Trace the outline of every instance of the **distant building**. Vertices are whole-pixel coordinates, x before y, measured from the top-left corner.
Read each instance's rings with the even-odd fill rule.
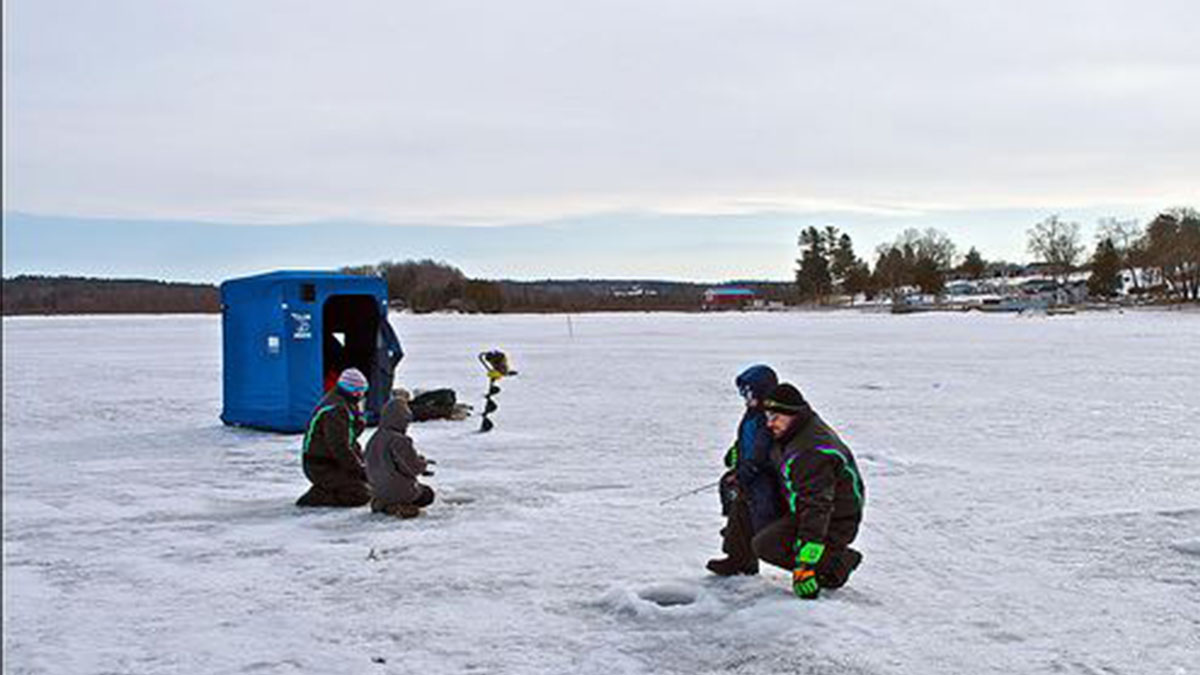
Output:
[[[944,291],[945,295],[950,296],[970,296],[980,294],[980,284],[967,280],[958,280],[946,284]]]
[[[751,301],[747,308],[756,311],[787,311],[787,307],[783,301],[775,300],[770,300],[758,298]]]
[[[1035,278],[1020,282],[1017,286],[1018,290],[1024,295],[1028,296],[1044,294],[1053,294],[1060,287],[1060,283],[1056,280],[1051,278]]]
[[[646,289],[639,286],[634,286],[626,288],[614,288],[611,292],[614,297],[624,298],[639,297],[653,297],[658,295],[658,291],[651,289]]]
[[[742,309],[753,303],[756,298],[756,293],[751,289],[725,287],[727,288],[711,288],[705,291],[701,309],[710,310]]]

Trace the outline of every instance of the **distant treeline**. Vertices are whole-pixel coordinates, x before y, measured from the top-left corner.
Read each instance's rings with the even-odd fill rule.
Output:
[[[382,263],[377,266],[344,267],[342,272],[385,276],[388,282],[392,306],[420,313],[437,311],[490,312],[668,311],[699,311],[707,285],[689,282],[589,280],[497,281],[469,279],[459,269],[445,263],[427,260]],[[126,313],[215,313],[220,311],[219,292],[215,285],[74,277],[20,276],[3,280],[3,315],[22,315]],[[738,282],[739,287],[754,289],[760,298],[783,301],[794,295],[794,284],[782,282]]]
[[[50,314],[170,313],[217,313],[220,307],[218,289],[215,285],[167,282],[148,280],[126,280],[71,277],[20,276],[2,281],[3,315]]]
[[[470,279],[459,269],[446,263],[426,259],[418,261],[386,261],[378,264],[342,268],[344,273],[381,276],[387,280],[389,296],[393,304],[416,312],[451,311],[495,313],[506,312],[616,311],[698,311],[708,284],[649,280],[554,280],[522,281]],[[795,285],[789,282],[748,282],[737,282],[738,287],[754,289],[760,299],[783,301],[794,297]]]
[[[955,243],[945,233],[933,228],[904,230],[895,241],[877,246],[874,269],[856,254],[851,237],[834,226],[805,228],[799,236],[800,255],[795,273],[798,300],[824,304],[859,295],[870,298],[882,295],[894,298],[915,291],[930,295],[942,295],[948,280],[1008,276],[1030,272],[1050,277],[1064,284],[1074,272],[1088,272],[1088,293],[1097,299],[1110,299],[1123,293],[1168,302],[1200,301],[1200,211],[1189,206],[1166,209],[1144,225],[1135,220],[1104,218],[1098,222],[1095,246],[1090,256],[1080,233],[1080,225],[1051,215],[1028,230],[1027,249],[1038,262],[1024,267],[1003,261],[987,261],[974,246],[960,259]]]

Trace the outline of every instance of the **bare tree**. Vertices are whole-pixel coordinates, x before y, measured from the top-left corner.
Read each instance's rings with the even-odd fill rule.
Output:
[[[918,238],[916,247],[918,258],[928,260],[939,272],[943,274],[953,268],[957,250],[956,246],[949,237],[943,232],[934,228],[927,228]]]
[[[1064,283],[1084,252],[1084,248],[1080,240],[1079,223],[1062,221],[1057,215],[1052,215],[1028,230],[1028,251],[1049,266],[1052,272]]]
[[[876,285],[882,289],[889,289],[894,300],[899,286],[912,284],[919,287],[923,293],[940,294],[944,288],[945,276],[953,266],[956,247],[946,234],[934,228],[928,228],[924,232],[911,228],[902,232],[894,243],[881,245],[877,250],[878,256],[875,277]]]

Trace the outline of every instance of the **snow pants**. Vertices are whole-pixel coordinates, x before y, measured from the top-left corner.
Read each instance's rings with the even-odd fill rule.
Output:
[[[389,508],[402,505],[406,506],[425,507],[429,505],[434,501],[435,493],[432,488],[426,485],[418,483],[418,496],[411,502],[389,503],[385,503],[377,499],[371,501],[372,509],[377,512],[385,512]]]
[[[726,506],[727,510],[727,523],[720,533],[723,535],[722,550],[728,557],[731,566],[738,569],[748,568],[753,564],[757,570],[755,552],[752,546],[753,532],[749,505],[744,498],[738,498],[729,501]]]
[[[857,532],[858,522],[842,524],[838,537],[831,536],[824,552],[815,569],[818,584],[823,588],[838,588],[845,584],[851,574],[861,561],[862,553],[848,546]],[[754,553],[759,559],[789,571],[796,567],[796,553],[795,546],[797,530],[794,518],[789,515],[776,520],[753,537],[752,546]]]

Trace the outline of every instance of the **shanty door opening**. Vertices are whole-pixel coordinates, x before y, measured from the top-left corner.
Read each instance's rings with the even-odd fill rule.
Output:
[[[379,325],[379,312],[376,298],[368,295],[340,295],[329,298],[324,304],[322,320],[323,343],[322,356],[324,389],[328,390],[335,385],[338,377],[344,369],[352,367],[359,369],[370,381],[374,373],[373,363],[376,353],[376,342]]]

